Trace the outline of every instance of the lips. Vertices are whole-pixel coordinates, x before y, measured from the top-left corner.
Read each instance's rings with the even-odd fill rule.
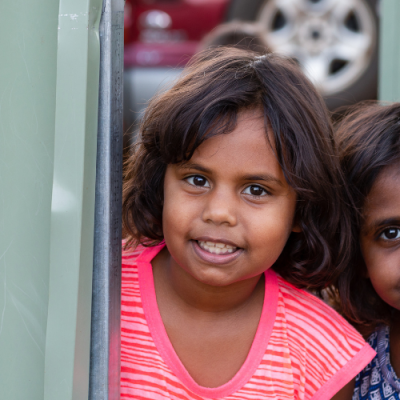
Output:
[[[243,249],[236,246],[234,243],[228,242],[228,244],[226,240],[221,241],[219,240],[216,241],[205,238],[200,238],[197,240],[192,240],[192,244],[194,251],[199,258],[208,263],[221,265],[229,263],[233,261],[237,258],[243,253]]]

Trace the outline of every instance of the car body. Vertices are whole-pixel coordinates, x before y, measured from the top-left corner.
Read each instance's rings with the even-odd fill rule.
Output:
[[[331,110],[363,100],[376,98],[377,86],[378,16],[378,0],[126,0],[125,12],[124,89],[124,120],[126,130],[138,121],[149,99],[159,90],[168,87],[179,74],[184,66],[198,49],[204,36],[218,26],[229,21],[245,21],[257,29],[270,51],[281,53],[297,60],[302,68],[320,91]]]
[[[229,0],[159,0],[155,1],[143,0],[126,0],[125,11],[125,26],[124,35],[125,39],[124,62],[124,115],[125,127],[128,128],[138,120],[148,101],[158,90],[172,81],[178,76],[186,63],[196,52],[203,36],[219,24],[224,21]]]

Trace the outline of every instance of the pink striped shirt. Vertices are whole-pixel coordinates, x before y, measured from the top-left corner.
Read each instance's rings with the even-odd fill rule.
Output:
[[[263,309],[256,334],[246,360],[235,376],[228,383],[216,388],[201,387],[192,379],[176,354],[168,338],[157,306],[151,261],[164,245],[149,248],[138,247],[135,251],[124,251],[122,261],[121,347],[121,400],[137,400],[148,399],[158,400],[241,399],[329,399],[363,369],[376,354],[356,331],[341,317],[323,302],[305,291],[298,289],[281,278],[271,269],[265,272],[265,293]]]

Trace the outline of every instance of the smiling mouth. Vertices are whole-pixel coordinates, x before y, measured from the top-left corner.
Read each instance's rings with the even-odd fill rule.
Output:
[[[234,252],[238,250],[238,247],[233,246],[223,243],[206,241],[202,241],[198,240],[197,242],[200,248],[212,254],[220,255],[229,254]]]

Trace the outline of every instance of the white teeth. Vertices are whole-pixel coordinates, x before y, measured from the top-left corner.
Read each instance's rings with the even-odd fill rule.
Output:
[[[222,243],[211,242],[207,241],[198,241],[199,246],[203,249],[211,253],[216,254],[228,254],[233,252],[237,250],[237,248],[233,246]]]

